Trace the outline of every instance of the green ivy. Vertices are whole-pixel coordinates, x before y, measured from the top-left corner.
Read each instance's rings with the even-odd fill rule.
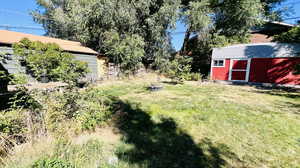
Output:
[[[49,43],[33,42],[25,38],[20,41],[20,42],[13,45],[14,54],[18,56],[20,62],[28,69],[32,76],[38,80],[40,80],[44,77],[46,77],[51,81],[75,82],[79,79],[83,77],[89,72],[87,63],[81,61],[75,60],[73,54],[63,52],[61,48],[57,44],[53,43]]]

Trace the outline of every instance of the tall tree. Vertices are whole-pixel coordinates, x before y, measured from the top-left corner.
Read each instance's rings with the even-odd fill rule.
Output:
[[[119,35],[121,40],[129,36],[139,36],[145,45],[143,48],[145,53],[142,62],[147,66],[158,62],[164,58],[169,57],[171,48],[170,39],[168,32],[169,28],[174,28],[180,4],[180,0],[120,0],[48,0],[37,0],[38,5],[40,6],[41,10],[36,10],[33,14],[36,21],[43,24],[46,30],[48,35],[61,38],[78,40],[84,43],[90,47],[100,52],[104,53],[109,50],[109,46],[105,45],[103,40],[105,39],[104,35],[108,32],[117,32]]]
[[[287,1],[288,0],[261,0],[262,3],[264,7],[264,13],[267,18],[267,19],[279,21],[283,21],[282,20],[284,16],[289,14],[290,9],[289,9],[285,6],[279,8],[279,5]]]
[[[183,0],[183,5],[185,5],[183,9],[183,20],[187,27],[187,29],[184,41],[182,50],[185,55],[188,47],[188,42],[192,33],[199,33],[197,34],[205,33],[216,32],[221,35],[224,35],[229,37],[236,36],[246,36],[250,28],[259,22],[259,18],[261,18],[262,4],[260,1],[247,0],[191,0],[191,1]]]

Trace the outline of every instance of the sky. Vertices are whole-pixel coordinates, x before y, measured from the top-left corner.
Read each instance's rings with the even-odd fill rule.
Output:
[[[8,30],[40,35],[46,34],[45,33],[45,32],[42,28],[42,26],[34,22],[31,15],[29,13],[33,10],[37,9],[37,4],[36,6],[35,0],[1,0],[0,11],[0,29],[7,29],[2,26],[21,26],[39,28],[42,30],[21,29],[14,29],[12,28]],[[183,32],[187,29],[186,28],[183,23],[177,22],[177,26],[176,30],[173,30],[172,37],[172,43],[175,49],[178,50],[181,48],[183,42],[184,34]],[[286,2],[282,4],[285,6],[292,6],[294,10],[294,11],[291,16],[288,16],[289,18],[294,17],[300,17],[300,0],[286,0]],[[288,23],[293,23],[297,20],[289,20],[284,21]]]

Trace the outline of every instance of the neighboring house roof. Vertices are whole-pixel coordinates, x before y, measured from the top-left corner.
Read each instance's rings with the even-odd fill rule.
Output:
[[[82,46],[80,42],[71,41],[48,37],[44,36],[40,36],[29,34],[22,33],[4,30],[0,30],[0,43],[7,44],[11,45],[18,42],[24,38],[27,38],[32,41],[39,41],[45,43],[55,43],[61,47],[64,51],[74,52],[90,54],[97,55],[99,54],[95,51],[87,47],[83,46]]]
[[[253,33],[257,33],[264,34],[270,36],[272,36],[280,34],[288,31],[294,27],[295,27],[295,25],[281,22],[273,21],[266,21],[264,25],[256,27],[253,27],[251,31]]]
[[[267,43],[272,42],[273,38],[263,34],[257,33],[252,33],[250,37],[250,43]]]
[[[300,55],[300,44],[275,43],[259,43],[255,44],[244,44],[228,46],[229,47],[217,48],[213,49],[212,59],[213,58],[214,59],[239,58],[237,59],[244,58],[267,58],[288,57],[299,57]]]
[[[288,27],[295,27],[296,25],[282,22],[276,21],[265,21],[269,23],[285,26]]]

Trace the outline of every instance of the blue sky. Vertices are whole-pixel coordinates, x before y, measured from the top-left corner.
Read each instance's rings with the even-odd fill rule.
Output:
[[[37,27],[42,28],[42,26],[34,22],[29,14],[30,11],[36,9],[37,7],[35,1],[36,0],[2,0],[0,7],[0,26],[2,25],[17,26],[24,26]],[[288,0],[282,5],[288,4],[288,6],[293,6],[294,10],[294,13],[290,16],[288,17],[300,17],[300,0]],[[172,43],[176,50],[180,49],[183,42],[184,34],[185,33],[176,33],[172,34]],[[15,31],[33,34],[39,35],[43,35],[45,33],[43,30],[39,30],[17,29],[11,29],[9,30]],[[172,32],[184,32],[186,27],[182,24],[178,22],[177,27],[178,28]],[[285,22],[292,23],[296,20],[288,20]],[[4,29],[6,28],[0,27],[0,29]]]

